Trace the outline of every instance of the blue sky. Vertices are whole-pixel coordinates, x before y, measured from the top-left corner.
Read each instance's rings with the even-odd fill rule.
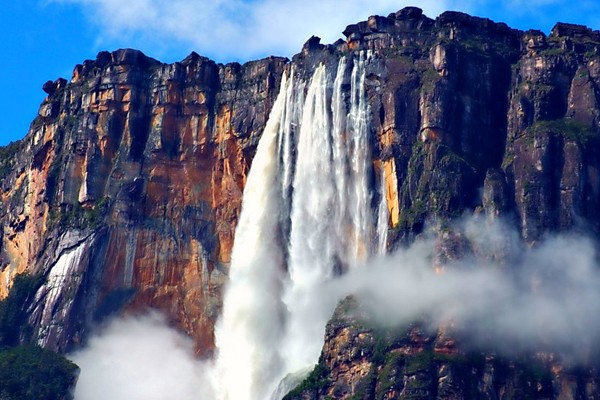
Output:
[[[62,77],[69,79],[74,66],[86,59],[93,59],[99,51],[128,47],[140,49],[148,55],[165,62],[180,61],[193,50],[220,62],[243,61],[274,55],[290,56],[299,51],[305,40],[313,34],[320,36],[326,44],[335,41],[347,24],[364,20],[372,14],[386,15],[408,5],[420,6],[430,18],[448,9],[461,11],[503,22],[520,29],[536,28],[548,32],[556,21],[584,24],[594,29],[600,29],[600,2],[596,0],[567,1],[559,0],[423,0],[417,1],[387,0],[116,0],[20,0],[5,2],[0,18],[3,39],[0,43],[0,75],[3,79],[0,98],[0,145],[22,138],[26,132],[46,94],[41,89],[44,82]]]

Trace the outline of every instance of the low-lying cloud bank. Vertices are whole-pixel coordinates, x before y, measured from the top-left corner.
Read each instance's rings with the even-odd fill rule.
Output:
[[[464,238],[468,238],[468,255],[443,266],[442,272],[434,267],[436,243],[434,239],[422,239],[407,248],[358,268],[329,283],[319,291],[320,296],[307,299],[307,305],[317,313],[331,312],[338,301],[351,294],[356,295],[375,318],[388,325],[405,325],[418,319],[430,321],[433,326],[450,322],[465,339],[465,344],[493,347],[495,351],[551,350],[561,352],[568,361],[585,362],[600,337],[600,272],[596,242],[585,236],[566,234],[550,237],[531,249],[521,244],[515,232],[498,223],[490,225],[481,221],[471,220],[459,226]],[[115,320],[90,340],[88,347],[70,356],[82,369],[76,392],[76,400],[125,399],[214,399],[212,361],[200,361],[195,358],[191,341],[181,334],[168,327],[164,319],[156,313],[145,316]],[[311,324],[310,313],[306,314],[305,324]]]
[[[574,234],[552,236],[530,249],[520,244],[514,231],[499,223],[490,225],[480,221],[470,220],[462,227],[473,251],[470,255],[444,266],[441,271],[433,268],[435,242],[431,240],[420,240],[408,248],[350,273],[331,285],[338,298],[343,294],[357,294],[374,316],[387,324],[405,325],[423,317],[435,326],[450,322],[466,339],[466,344],[475,344],[509,352],[528,350],[548,350],[560,352],[574,361],[585,361],[600,337],[600,320],[597,316],[600,305],[600,272],[596,243],[587,237]]]

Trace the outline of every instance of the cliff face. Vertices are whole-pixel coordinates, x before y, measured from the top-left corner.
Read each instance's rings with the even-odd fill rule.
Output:
[[[4,231],[2,250],[2,295],[6,294],[12,276],[23,271],[46,274],[48,281],[31,308],[31,320],[45,346],[62,350],[77,342],[87,325],[124,306],[133,311],[151,306],[165,311],[173,322],[194,337],[201,352],[212,347],[212,325],[219,309],[224,264],[228,263],[246,174],[257,142],[268,115],[286,60],[279,57],[242,64],[219,65],[194,53],[180,63],[166,65],[133,50],[120,50],[113,53],[100,53],[96,59],[77,66],[69,84],[63,79],[45,84],[48,95],[13,161],[12,170],[2,181],[2,219]]]
[[[0,295],[5,297],[14,274],[25,271],[46,275],[47,281],[31,306],[31,321],[43,345],[63,351],[83,340],[87,327],[113,312],[156,307],[166,312],[173,323],[195,338],[199,353],[213,347],[213,325],[218,314],[246,175],[285,69],[292,68],[308,79],[319,64],[336,65],[340,56],[362,52],[370,57],[365,82],[374,173],[384,176],[389,221],[388,249],[412,240],[429,223],[435,225],[464,214],[484,214],[492,219],[502,216],[514,222],[524,242],[534,245],[546,232],[582,227],[597,232],[600,222],[599,128],[600,34],[579,26],[558,24],[548,36],[536,31],[521,32],[498,23],[450,11],[430,20],[418,8],[407,8],[387,17],[374,17],[345,29],[346,40],[325,46],[312,37],[292,60],[270,58],[245,64],[219,65],[194,53],[178,64],[163,64],[131,49],[99,54],[97,59],[76,67],[71,81],[59,80],[44,85],[48,94],[25,140],[3,152],[0,218],[3,228],[0,264]],[[328,370],[333,370],[335,353],[347,358],[344,369],[330,378],[351,387],[353,376],[369,374],[370,363],[385,362],[346,357],[335,342],[356,350],[367,334],[336,330],[328,331],[325,357]],[[461,255],[462,234],[445,232],[439,237],[440,261]],[[444,363],[436,357],[435,338],[411,338],[405,346],[426,349],[441,379]],[[394,371],[408,383],[411,374],[396,366]],[[337,398],[352,392],[337,395],[333,386],[325,392]],[[486,360],[477,378],[485,381]]]
[[[391,228],[393,232],[392,244],[402,238],[408,239],[422,230],[424,222],[434,219],[448,219],[461,215],[464,211],[485,213],[493,217],[503,214],[515,219],[524,241],[533,244],[548,231],[572,228],[584,219],[594,231],[598,228],[596,171],[598,164],[594,150],[598,140],[597,74],[599,34],[585,27],[558,23],[548,37],[538,31],[516,31],[503,24],[454,12],[447,12],[432,21],[415,8],[407,8],[387,17],[370,17],[368,21],[348,26],[344,32],[348,40],[324,47],[312,39],[292,61],[304,69],[317,62],[325,62],[347,52],[369,51],[374,55],[366,84],[370,105],[370,126],[372,133],[375,165],[385,175]]]

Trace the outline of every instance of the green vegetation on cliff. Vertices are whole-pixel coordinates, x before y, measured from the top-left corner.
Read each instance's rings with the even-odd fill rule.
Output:
[[[50,210],[48,226],[51,230],[57,226],[80,229],[95,228],[101,224],[108,210],[110,198],[106,197],[102,197],[94,202],[93,204],[84,206],[77,202],[73,204],[66,204],[59,207],[54,207]]]
[[[599,133],[591,127],[570,118],[561,118],[563,119],[537,121],[528,129],[528,133],[531,135],[548,132],[546,133],[561,135],[564,139],[574,141],[583,146],[587,146],[593,142],[597,142],[600,138]]]
[[[11,172],[13,168],[16,155],[23,149],[24,140],[11,142],[7,145],[0,148],[0,180],[2,180]]]
[[[43,349],[31,342],[31,328],[27,322],[28,309],[34,300],[35,294],[43,282],[43,277],[21,274],[16,276],[8,296],[0,302],[0,400],[64,400],[72,398],[71,390],[77,379],[78,369],[76,365],[57,353]]]
[[[330,371],[325,365],[322,358],[310,374],[295,388],[286,395],[282,400],[290,400],[302,398],[302,394],[309,393],[313,396],[317,397],[321,389],[325,387],[331,383],[329,377]]]
[[[33,302],[35,294],[43,282],[41,277],[24,274],[20,274],[15,277],[9,294],[4,300],[0,301],[0,348],[19,345],[19,343],[30,340],[31,333],[27,320],[28,315],[27,312],[29,305]]]
[[[58,354],[34,345],[23,345],[0,351],[0,400],[64,400],[73,398],[71,391],[77,379],[78,368],[75,364]]]

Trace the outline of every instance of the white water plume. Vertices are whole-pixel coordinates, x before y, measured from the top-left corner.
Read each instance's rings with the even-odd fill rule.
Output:
[[[346,125],[347,112],[345,104],[345,93],[342,88],[343,86],[347,61],[346,57],[342,57],[339,62],[333,87],[332,102],[333,117],[332,136],[333,145],[332,152],[332,162],[336,197],[335,198],[336,207],[334,208],[335,216],[335,232],[338,239],[338,247],[343,248],[347,234],[345,226],[348,222],[344,219],[348,209],[348,204],[349,190],[347,169],[349,153],[346,138]]]
[[[280,186],[278,182],[279,169],[277,147],[281,123],[285,114],[286,94],[291,88],[292,81],[283,76],[279,93],[259,144],[244,191],[243,205],[236,233],[228,284],[225,291],[222,316],[215,328],[216,344],[218,350],[216,362],[217,392],[220,399],[238,400],[265,399],[272,382],[277,379],[282,363],[278,350],[281,339],[283,321],[280,302],[284,269],[284,261],[279,236]]]
[[[307,93],[300,132],[292,203],[288,269],[289,273],[284,300],[288,313],[286,337],[283,348],[288,373],[304,368],[317,358],[320,350],[319,336],[322,336],[324,326],[329,316],[328,311],[321,308],[313,309],[310,299],[316,295],[323,284],[333,276],[336,262],[336,244],[338,237],[334,228],[340,221],[331,221],[332,212],[336,207],[336,197],[332,164],[331,110],[328,106],[327,92],[329,84],[325,66],[320,65],[315,72]]]
[[[370,168],[370,160],[369,143],[367,135],[368,129],[368,110],[365,89],[365,68],[366,56],[362,51],[351,75],[351,108],[348,116],[350,143],[350,163],[353,181],[351,185],[352,201],[350,213],[353,217],[354,238],[353,259],[350,264],[365,260],[372,254],[371,241],[372,214],[370,206],[371,196],[369,190],[368,179]],[[371,53],[367,53],[369,58]]]
[[[305,370],[316,362],[321,348],[325,325],[336,303],[334,299],[327,305],[315,301],[323,287],[341,271],[346,270],[375,253],[376,247],[371,237],[375,210],[371,209],[369,185],[371,171],[368,133],[368,106],[365,93],[365,68],[369,58],[362,54],[356,59],[341,58],[336,70],[332,71],[322,64],[318,66],[309,82],[296,77],[294,68],[285,76],[252,165],[244,193],[242,211],[236,233],[230,270],[230,281],[225,291],[223,314],[216,327],[217,360],[216,371],[219,398],[224,400],[267,399],[274,392],[283,378]],[[349,80],[350,98],[341,88]]]
[[[295,68],[291,67],[289,82],[286,86],[285,91],[285,104],[282,111],[278,132],[278,150],[281,187],[282,205],[281,219],[283,227],[283,232],[287,233],[289,230],[289,217],[291,206],[291,198],[292,184],[294,172],[294,156],[293,156],[299,129],[299,122],[302,118],[303,107],[304,103],[304,82],[295,82]]]

